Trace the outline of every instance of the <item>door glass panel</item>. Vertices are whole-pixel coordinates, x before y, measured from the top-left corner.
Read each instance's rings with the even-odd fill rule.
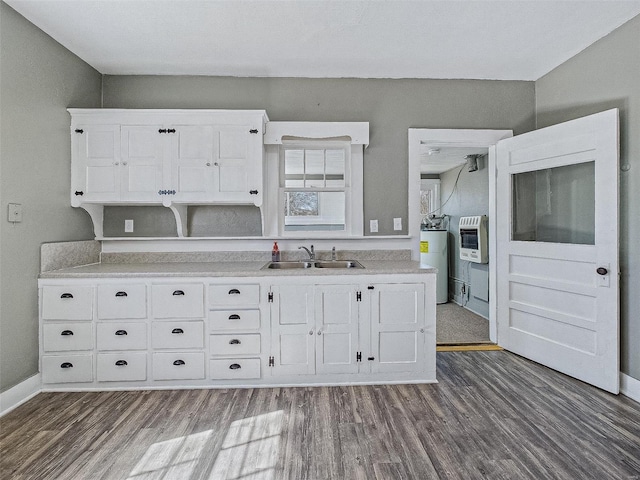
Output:
[[[526,241],[583,244],[593,245],[595,241],[595,162],[582,163],[516,174],[512,175],[512,226],[511,239],[515,241]]]

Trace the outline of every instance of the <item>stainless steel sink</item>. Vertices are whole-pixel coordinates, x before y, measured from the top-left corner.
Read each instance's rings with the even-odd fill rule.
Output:
[[[358,261],[354,260],[337,260],[333,261],[317,261],[313,264],[317,268],[332,268],[343,269],[360,268],[364,268]]]
[[[313,261],[308,260],[306,261],[291,261],[269,262],[262,267],[261,270],[270,269],[284,269],[282,270],[295,269],[322,268],[347,269],[358,268],[364,268],[357,260]]]
[[[282,261],[280,262],[269,262],[261,268],[264,269],[304,269],[311,268],[315,265],[310,261]]]

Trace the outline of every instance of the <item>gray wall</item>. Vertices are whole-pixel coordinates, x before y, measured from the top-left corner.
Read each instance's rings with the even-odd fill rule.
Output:
[[[540,79],[535,83],[537,103],[537,123],[539,128],[616,107],[620,109],[621,164],[630,166],[629,171],[620,171],[620,226],[621,298],[621,371],[636,379],[640,379],[640,297],[637,290],[640,285],[640,168],[640,16],[632,20]]]
[[[265,109],[272,121],[370,121],[370,145],[365,152],[364,171],[364,219],[367,232],[370,219],[379,219],[379,235],[407,234],[408,127],[442,128],[513,129],[516,134],[532,130],[534,126],[534,93],[533,82],[447,80],[332,79],[251,78],[142,76],[104,76],[104,107],[109,108],[200,108]],[[393,217],[402,217],[404,231],[393,231]]]
[[[478,159],[478,170],[470,173],[466,165],[448,171],[440,175],[441,183],[441,199],[443,203],[449,198],[448,202],[442,207],[442,213],[449,215],[449,233],[448,237],[449,265],[449,298],[486,318],[489,316],[489,303],[482,298],[488,298],[486,288],[484,294],[478,290],[488,285],[488,265],[468,262],[459,260],[459,237],[458,230],[460,216],[489,215],[489,187],[487,163],[485,156]],[[467,296],[463,297],[460,290],[463,281],[467,289]],[[477,273],[482,280],[479,284],[472,280],[473,273]],[[454,190],[459,171],[460,177]],[[494,221],[489,217],[489,222]]]
[[[69,107],[100,107],[101,75],[27,21],[4,3],[0,3],[0,152],[1,161],[0,198],[0,258],[0,390],[4,391],[38,372],[38,321],[37,278],[39,271],[39,247],[42,242],[88,239],[93,237],[90,219],[85,212],[70,208],[69,190],[70,180],[70,118],[65,109]],[[18,203],[23,205],[23,222],[13,225],[7,222],[7,203]]]

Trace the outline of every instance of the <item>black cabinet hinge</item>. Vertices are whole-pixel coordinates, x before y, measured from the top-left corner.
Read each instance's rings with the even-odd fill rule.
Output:
[[[356,356],[356,360],[357,362],[361,362],[362,360],[362,352],[357,352]]]
[[[83,191],[75,191],[75,195],[78,196],[82,196],[84,194]]]
[[[268,366],[270,367],[274,367],[275,363],[275,360],[273,356],[270,356],[268,360]]]
[[[84,133],[84,130],[82,129],[75,129],[75,133],[79,133],[80,134]]]
[[[268,302],[272,303],[273,301],[273,292],[269,292],[268,295]]]
[[[162,128],[158,130],[158,133],[167,133],[167,129],[162,129]]]
[[[367,287],[369,290],[374,290],[375,287],[372,285],[371,285]]]
[[[358,291],[357,293],[356,291],[356,301],[360,302],[361,300],[362,302],[362,292]]]
[[[258,190],[251,190],[249,191],[250,195],[256,195],[258,194]]]
[[[258,129],[252,129],[248,132],[251,134],[256,134],[258,133]]]

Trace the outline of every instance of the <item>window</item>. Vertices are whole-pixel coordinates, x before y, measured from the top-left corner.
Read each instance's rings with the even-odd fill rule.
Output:
[[[303,143],[288,143],[281,146],[280,186],[283,218],[282,223],[282,233],[301,231],[328,231],[345,233],[347,229],[347,199],[350,193],[350,174],[349,164],[351,145],[346,141],[323,141],[319,140]]]

